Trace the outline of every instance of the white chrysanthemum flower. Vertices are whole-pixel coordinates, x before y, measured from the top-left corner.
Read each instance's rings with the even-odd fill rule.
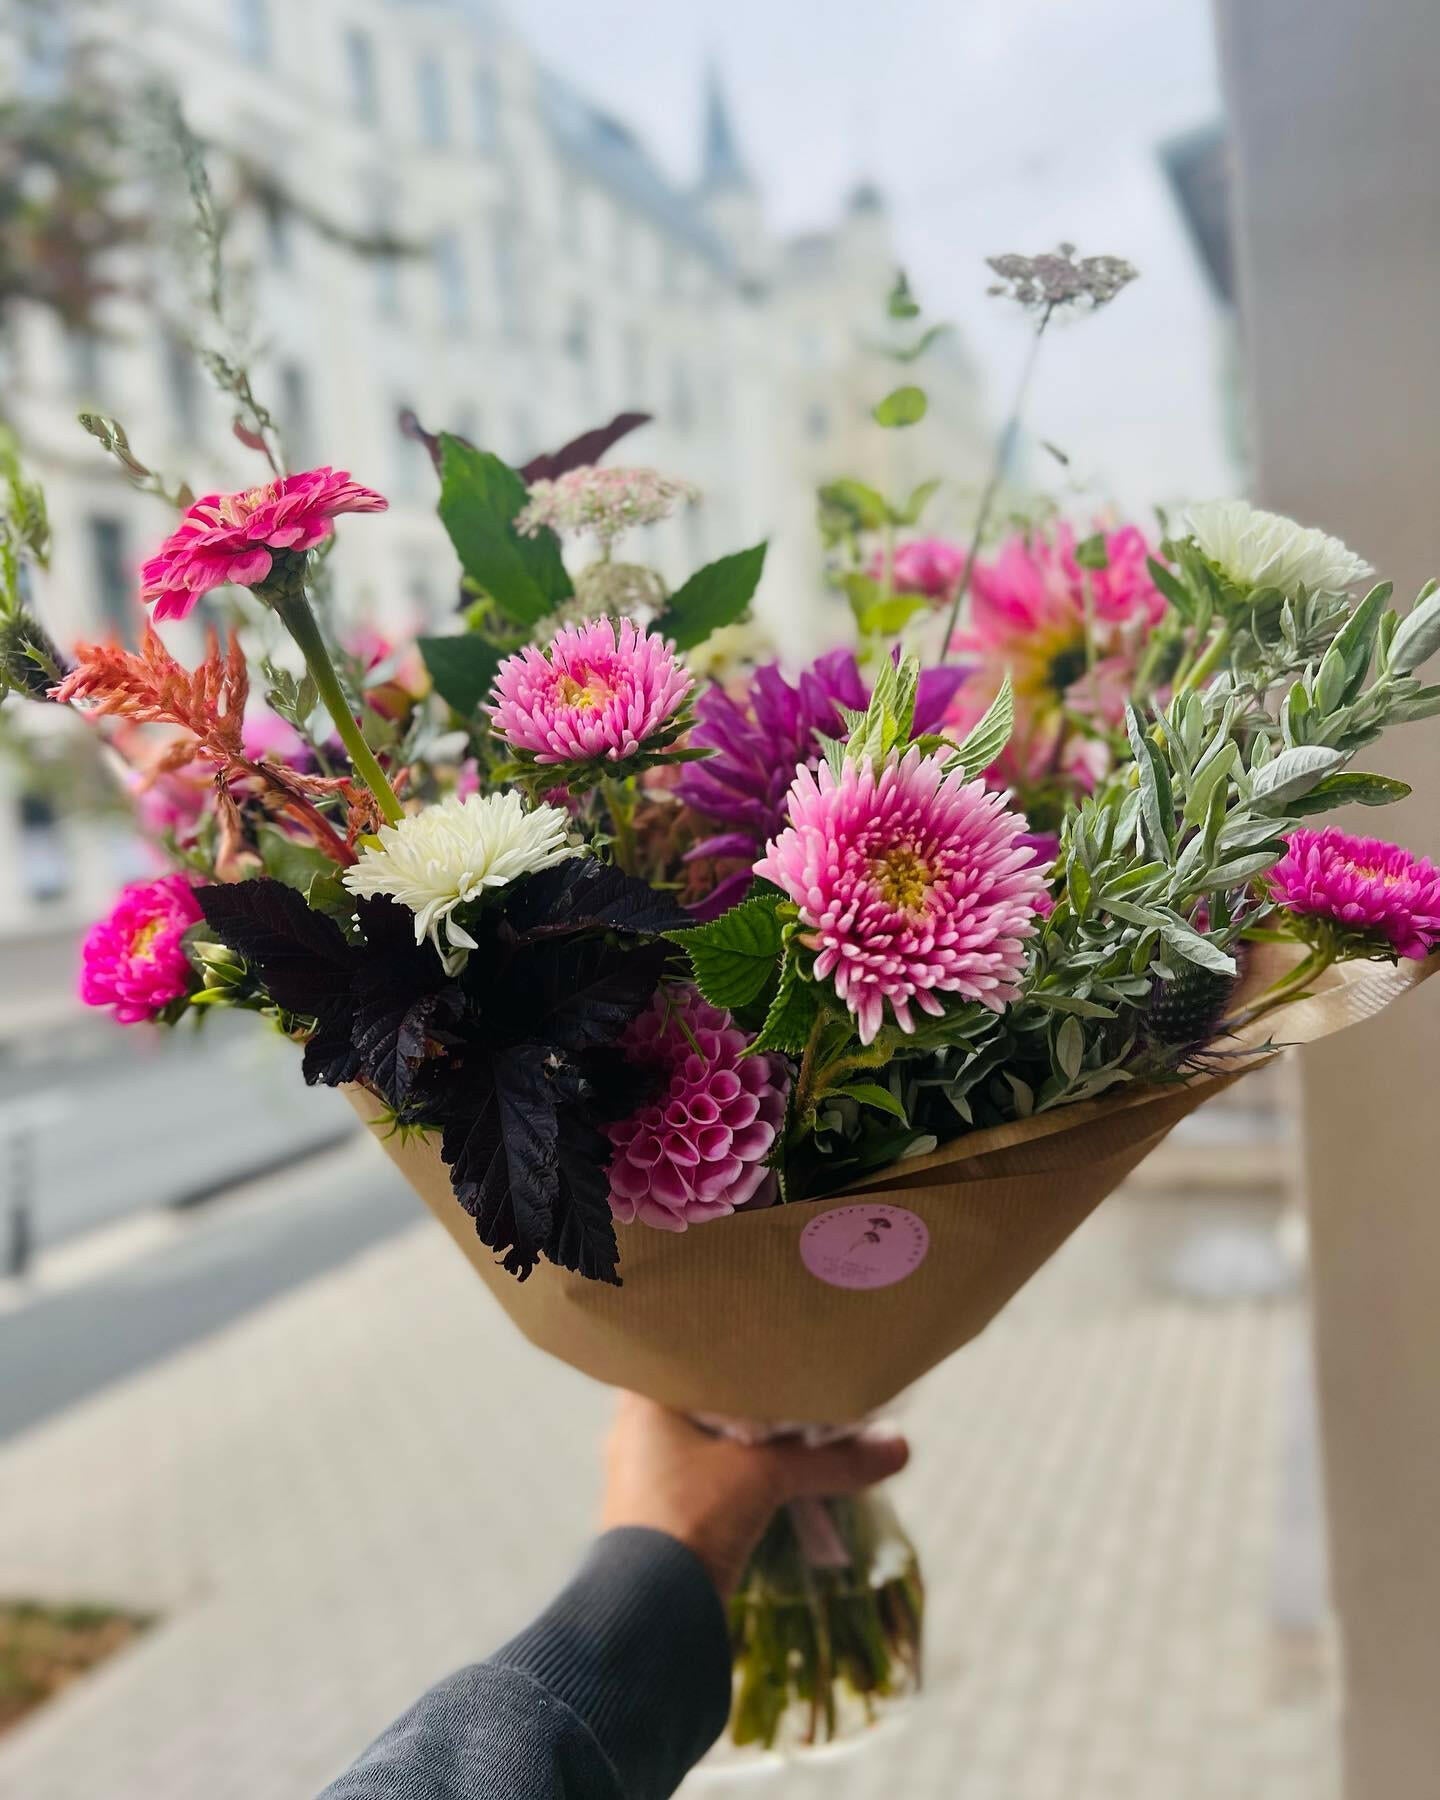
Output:
[[[1311,594],[1343,595],[1357,582],[1373,574],[1374,569],[1339,540],[1313,528],[1305,528],[1287,517],[1252,507],[1242,500],[1221,500],[1190,507],[1184,524],[1203,554],[1237,587],[1273,586],[1289,596],[1302,584]]]
[[[453,917],[455,910],[493,889],[550,866],[578,852],[566,842],[570,819],[562,809],[546,804],[527,810],[518,793],[511,791],[458,798],[452,795],[394,824],[380,827],[378,844],[368,845],[342,878],[347,889],[357,897],[387,896],[413,910],[417,944],[430,937],[449,975],[458,972],[476,941]]]

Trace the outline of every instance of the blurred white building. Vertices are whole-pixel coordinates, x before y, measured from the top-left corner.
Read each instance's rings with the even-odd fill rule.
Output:
[[[765,229],[761,173],[747,168],[717,80],[708,83],[698,183],[685,189],[664,174],[626,125],[540,66],[513,25],[481,0],[97,0],[89,26],[119,46],[127,89],[158,76],[178,93],[193,129],[220,153],[210,159],[221,200],[239,199],[230,235],[254,321],[256,387],[283,427],[293,467],[332,461],[388,493],[391,512],[345,531],[333,564],[341,605],[384,624],[440,626],[455,603],[455,561],[434,512],[436,485],[425,451],[397,429],[403,408],[518,462],[628,408],[655,416],[615,454],[696,481],[705,502],[662,528],[647,549],[673,579],[722,552],[769,535],[773,546],[760,608],[781,650],[795,656],[845,629],[840,607],[822,593],[813,520],[816,483],[846,472],[903,492],[933,474],[953,479],[952,501],[974,483],[984,448],[973,370],[952,338],[919,367],[933,406],[921,427],[887,434],[870,422],[869,407],[903,376],[875,352],[895,263],[884,199],[871,188],[852,193],[830,232],[786,242]],[[58,641],[136,628],[136,564],[170,524],[163,502],[134,492],[73,420],[81,407],[118,417],[147,464],[200,490],[247,485],[265,471],[230,432],[231,413],[190,350],[194,321],[181,285],[152,249],[144,260],[145,294],[114,300],[95,335],[68,335],[49,314],[16,320],[4,403],[49,494],[55,525],[55,562],[39,598]],[[29,926],[37,903],[83,914],[121,871],[65,827],[44,842],[31,823],[36,856],[9,860],[0,889],[0,931]],[[360,254],[351,236],[381,234],[407,246],[400,256]],[[12,41],[11,78],[37,79]]]

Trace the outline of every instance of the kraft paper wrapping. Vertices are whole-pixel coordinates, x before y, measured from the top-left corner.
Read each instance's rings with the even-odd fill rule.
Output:
[[[681,1410],[758,1420],[850,1422],[876,1410],[980,1332],[1106,1196],[1121,1184],[1181,1119],[1253,1066],[1242,1054],[1268,1041],[1303,1044],[1371,1016],[1440,966],[1434,957],[1426,964],[1348,964],[1328,972],[1314,996],[1286,1007],[1226,1046],[1239,1054],[1225,1073],[1098,1099],[965,1136],[928,1155],[894,1165],[837,1196],[731,1216],[676,1235],[639,1224],[618,1226],[622,1288],[591,1282],[542,1262],[524,1284],[505,1273],[455,1199],[434,1138],[380,1138],[386,1152],[531,1343],[600,1381],[638,1391]],[[858,1290],[829,1285],[812,1274],[799,1253],[801,1232],[825,1209],[853,1203],[856,1197],[915,1213],[929,1232],[928,1253],[894,1285]],[[1243,987],[1256,992],[1284,969],[1287,951],[1266,946],[1252,955]],[[361,1117],[373,1125],[381,1109],[371,1095],[354,1088],[348,1094]]]

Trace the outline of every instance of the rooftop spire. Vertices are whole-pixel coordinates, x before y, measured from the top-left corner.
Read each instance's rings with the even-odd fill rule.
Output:
[[[701,189],[706,194],[752,190],[753,184],[739,153],[727,103],[717,67],[713,63],[707,68],[701,174]]]

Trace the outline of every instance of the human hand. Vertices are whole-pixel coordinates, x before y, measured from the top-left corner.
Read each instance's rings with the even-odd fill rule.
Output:
[[[643,1526],[665,1532],[690,1548],[709,1572],[723,1598],[730,1595],[773,1513],[793,1499],[854,1494],[897,1473],[909,1459],[908,1443],[893,1433],[872,1432],[814,1448],[794,1441],[751,1447],[714,1436],[679,1414],[638,1395],[622,1394],[607,1447],[602,1527]]]

